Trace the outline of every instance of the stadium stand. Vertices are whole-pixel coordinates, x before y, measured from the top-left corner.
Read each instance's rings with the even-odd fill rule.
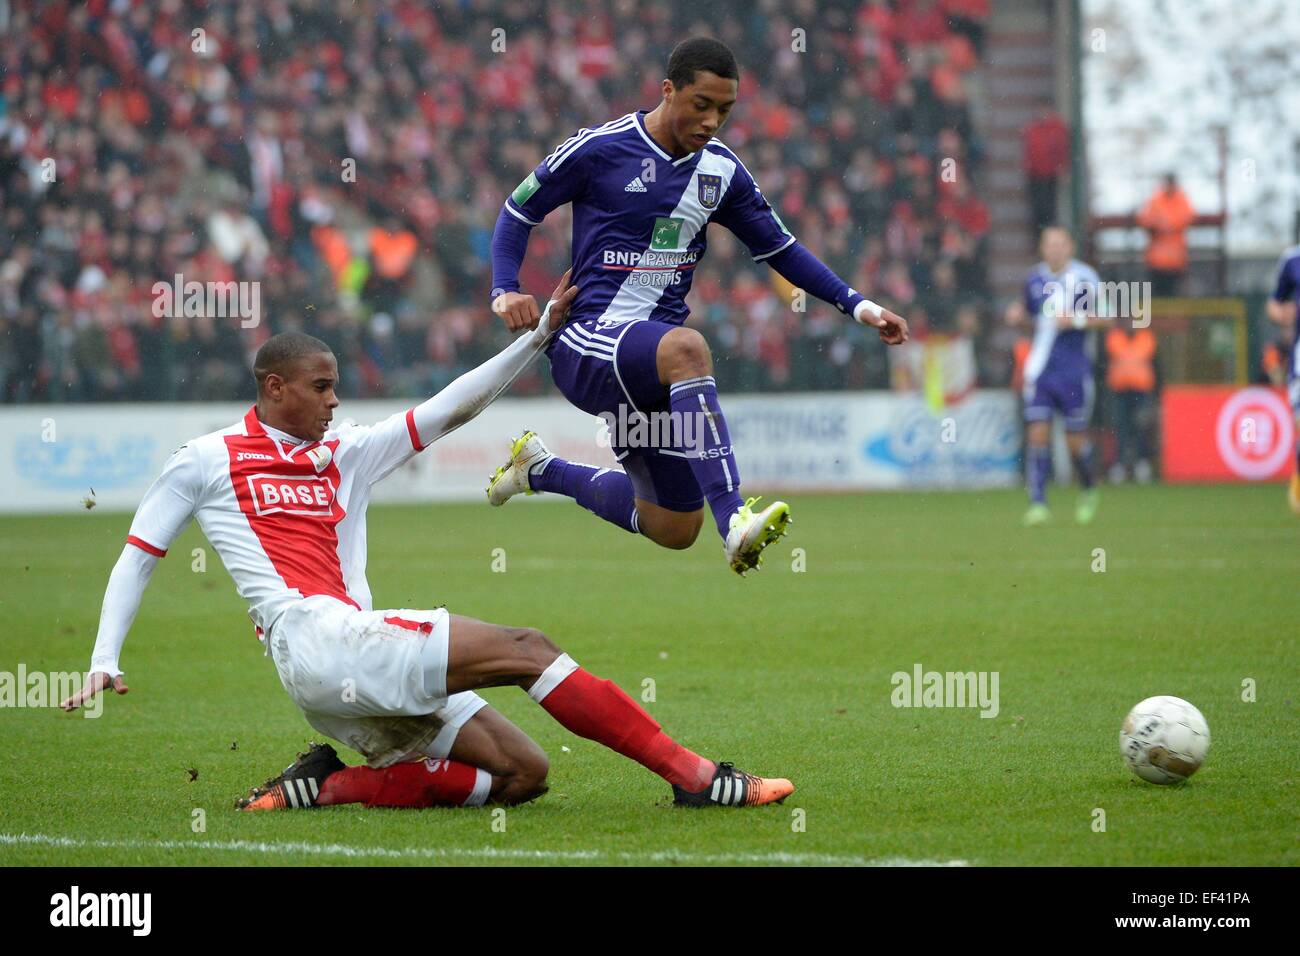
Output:
[[[526,0],[476,0],[455,5],[376,0],[337,5],[319,0],[148,0],[131,3],[9,3],[9,30],[0,33],[0,326],[0,396],[4,402],[227,399],[242,396],[250,355],[271,333],[297,327],[327,340],[341,357],[345,397],[425,395],[497,349],[507,334],[488,310],[490,233],[502,200],[533,165],[576,129],[656,104],[667,53],[683,35],[711,32],[739,51],[742,105],[721,138],[741,155],[792,231],[855,287],[908,316],[915,333],[975,334],[982,345],[998,335],[987,280],[988,210],[978,197],[981,154],[969,103],[980,67],[988,0],[826,2],[759,0],[740,15],[712,22],[690,1],[551,4]],[[692,295],[693,317],[719,353],[718,378],[730,391],[890,387],[883,346],[819,301],[801,315],[790,310],[787,290],[722,230],[715,230]],[[263,322],[251,329],[230,318],[154,316],[152,287],[179,274],[187,281],[259,281]],[[567,217],[563,209],[534,233],[522,278],[525,289],[543,294],[567,264]],[[995,362],[979,363],[983,384],[1005,384],[1007,372]],[[550,389],[543,371],[515,385],[524,395]],[[479,55],[499,38],[506,44],[498,57]]]

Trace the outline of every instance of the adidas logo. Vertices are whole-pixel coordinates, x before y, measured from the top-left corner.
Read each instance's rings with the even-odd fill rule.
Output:
[[[637,192],[644,193],[648,191],[645,186],[641,181],[639,176],[635,178],[625,186],[625,192]]]

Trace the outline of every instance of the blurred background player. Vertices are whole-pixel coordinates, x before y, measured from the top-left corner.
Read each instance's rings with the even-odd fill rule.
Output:
[[[1267,313],[1270,320],[1279,326],[1285,342],[1289,343],[1289,360],[1286,367],[1286,379],[1289,401],[1296,422],[1300,426],[1300,372],[1297,343],[1300,338],[1300,282],[1300,246],[1293,246],[1284,253],[1279,263],[1273,291],[1267,303]],[[1295,465],[1289,485],[1288,500],[1293,513],[1300,515],[1300,443],[1298,441]]]
[[[714,221],[734,232],[757,261],[764,261],[793,284],[880,331],[883,341],[896,345],[907,339],[907,323],[858,294],[791,236],[738,157],[715,137],[737,101],[739,69],[732,51],[720,41],[697,36],[677,44],[670,57],[660,105],[579,132],[556,148],[511,194],[500,213],[492,241],[494,309],[512,330],[535,327],[539,313],[534,297],[520,293],[518,276],[532,228],[564,203],[573,203],[572,255],[574,282],[581,288],[568,324],[548,350],[555,384],[573,405],[594,415],[675,415],[698,422],[691,447],[629,447],[613,444],[622,472],[561,460],[550,453],[537,435],[529,431],[513,443],[510,460],[489,480],[488,499],[495,506],[520,493],[548,492],[566,495],[605,520],[671,549],[686,549],[697,539],[707,501],[731,567],[740,574],[758,566],[762,551],[785,532],[790,510],[781,500],[756,513],[741,496],[739,472],[715,385],[711,352],[701,333],[683,326],[694,269],[706,250],[706,226]]]
[[[1099,282],[1095,269],[1073,258],[1074,244],[1069,234],[1059,226],[1044,229],[1040,242],[1041,261],[1029,271],[1024,285],[1023,300],[1013,302],[1008,310],[1007,321],[1017,325],[1032,316],[1033,339],[1024,369],[1027,487],[1031,504],[1022,521],[1027,525],[1043,524],[1051,518],[1046,499],[1046,483],[1051,470],[1051,424],[1054,413],[1063,416],[1068,448],[1081,489],[1076,506],[1076,521],[1086,524],[1094,518],[1100,499],[1095,484],[1089,428],[1093,404],[1094,387],[1091,361],[1088,353],[1087,330],[1107,324],[1096,317]]]

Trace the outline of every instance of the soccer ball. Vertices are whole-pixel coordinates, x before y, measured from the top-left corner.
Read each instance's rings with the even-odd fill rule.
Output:
[[[1197,708],[1185,700],[1170,696],[1157,696],[1143,700],[1132,709],[1123,722],[1120,734],[1120,750],[1129,768],[1142,779],[1157,784],[1172,784],[1184,781],[1199,769],[1207,754],[1210,744],[1210,735],[1207,723]]]

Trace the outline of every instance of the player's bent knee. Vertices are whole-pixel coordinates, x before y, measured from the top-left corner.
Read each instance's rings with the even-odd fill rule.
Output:
[[[546,793],[548,789],[547,780],[549,769],[549,761],[544,752],[534,744],[524,752],[513,755],[514,759],[511,772],[506,778],[503,787],[493,796],[496,802],[507,804],[519,804],[535,799]]]
[[[680,513],[661,511],[656,509],[647,514],[642,510],[641,517],[641,533],[662,547],[674,550],[682,550],[690,547],[697,538],[703,523],[702,511],[691,513]]]
[[[493,798],[495,802],[507,805],[516,805],[532,801],[544,795],[549,790],[544,778],[540,781],[526,780],[522,778],[511,778],[503,789]]]
[[[517,656],[533,666],[530,668],[539,674],[549,666],[561,652],[560,648],[538,629],[532,628],[517,628],[511,630],[511,637]]]
[[[661,379],[667,383],[711,374],[713,369],[710,349],[704,337],[694,329],[679,327],[665,334],[660,342],[657,353],[657,363]]]
[[[659,529],[653,540],[663,547],[674,550],[684,550],[692,546],[698,536],[701,524],[697,522],[692,525],[679,525],[664,529]]]
[[[533,799],[544,794],[548,790],[547,781],[549,770],[549,760],[539,748],[536,753],[530,756],[526,762],[521,765],[520,771],[516,778],[516,783],[520,796],[520,802]]]

